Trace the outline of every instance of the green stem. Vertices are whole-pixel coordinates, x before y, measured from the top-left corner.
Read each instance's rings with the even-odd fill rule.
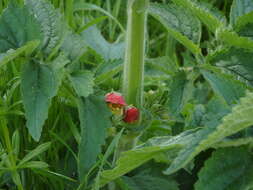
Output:
[[[126,45],[126,49],[123,79],[123,93],[128,104],[132,104],[138,108],[142,108],[143,98],[143,86],[144,64],[145,38],[146,29],[147,7],[148,9],[149,0],[128,0],[128,19],[127,28]]]

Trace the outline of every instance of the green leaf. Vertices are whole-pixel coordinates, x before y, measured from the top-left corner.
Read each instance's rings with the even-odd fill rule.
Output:
[[[83,39],[91,49],[92,49],[98,54],[105,60],[108,61],[108,60],[119,59],[124,57],[125,44],[123,42],[115,43],[111,43],[107,42],[101,34],[99,30],[94,26],[93,26],[91,27],[90,27],[81,33],[81,35]]]
[[[220,142],[213,145],[212,147],[218,149],[218,148],[231,147],[236,147],[249,144],[252,145],[253,143],[253,138],[251,137],[248,137],[244,138],[232,139],[226,138]]]
[[[45,0],[27,0],[26,2],[26,6],[28,7],[30,11],[37,20],[40,25],[41,30],[40,33],[43,33],[43,37],[42,46],[43,51],[48,54],[52,52],[54,48],[55,48],[61,43],[64,33],[65,35],[66,29],[66,24],[62,21],[63,18],[59,12],[55,10],[52,4]]]
[[[118,25],[123,32],[125,31],[124,28],[118,20],[109,12],[102,8],[94,4],[90,3],[82,2],[80,1],[74,4],[74,11],[92,10],[94,10],[102,13],[110,18],[117,24],[118,24]]]
[[[121,59],[116,59],[118,60],[113,60],[106,62],[103,63],[98,66],[96,70],[96,77],[95,81],[98,85],[99,84],[106,81],[106,80],[111,79],[123,69],[123,60]]]
[[[190,95],[189,87],[190,83],[186,77],[187,77],[185,72],[181,71],[179,72],[177,72],[172,78],[172,80],[170,86],[169,100],[168,104],[171,116],[172,115],[177,116],[181,111],[188,98]]]
[[[58,88],[61,83],[61,79],[64,73],[61,68],[63,67],[66,62],[62,61],[61,55],[54,61],[49,65],[31,61],[25,65],[22,72],[21,81],[21,90],[24,107],[25,111],[25,115],[27,120],[27,126],[32,137],[37,141],[40,139],[43,124],[47,118],[48,114],[48,109],[50,105],[52,99],[57,93]]]
[[[79,115],[81,126],[82,131],[81,132],[81,142],[79,148],[79,178],[83,179],[88,172],[96,161],[97,156],[101,151],[101,146],[104,144],[106,136],[106,130],[110,125],[110,113],[105,103],[103,98],[99,96],[92,95],[84,99],[80,99],[78,105]]]
[[[128,177],[124,176],[123,178],[126,183],[127,183],[129,188],[132,190],[162,190],[160,189],[167,190],[165,189],[172,190],[179,190],[178,185],[175,181],[171,179],[167,179],[156,176],[154,176],[146,174],[139,174],[132,177]]]
[[[81,70],[83,71],[78,71],[70,74],[69,77],[70,80],[75,90],[78,95],[78,96],[83,97],[87,97],[91,94],[93,93],[93,88],[94,84],[93,73],[92,73],[89,71]]]
[[[200,42],[201,28],[200,22],[196,19],[187,11],[180,7],[173,5],[168,5],[155,3],[151,3],[149,7],[149,14],[150,14],[160,22],[167,30],[169,34],[189,49],[193,53],[197,53],[197,54],[201,53],[201,51],[197,44]]]
[[[236,148],[228,148],[220,149],[213,153],[212,157],[206,161],[204,166],[198,174],[198,180],[193,189],[200,190],[230,190],[249,189],[249,185],[252,185],[253,170],[252,165],[253,163],[251,154],[248,152],[246,147],[240,147]]]
[[[39,41],[31,41],[29,42],[25,45],[15,50],[11,49],[9,50],[5,53],[0,54],[0,67],[1,67],[5,64],[11,61],[17,57],[24,53],[32,52],[39,44]]]
[[[222,123],[216,127],[209,128],[209,127],[203,129],[199,131],[195,134],[195,138],[183,149],[179,153],[177,157],[170,166],[164,173],[169,175],[186,166],[186,164],[190,162],[197,154],[206,149],[217,143],[226,137],[234,134],[244,129],[253,125],[253,116],[252,118],[253,110],[252,106],[253,102],[253,93],[248,93],[246,97],[242,98],[240,104],[234,106],[231,113],[227,115],[222,119]]]
[[[247,14],[248,14],[253,11],[253,1],[251,0],[233,0],[233,3],[231,7],[230,16],[230,24],[232,25],[234,25],[241,24],[239,23],[245,19],[241,19]]]
[[[145,143],[133,149],[122,153],[116,163],[116,167],[110,170],[106,170],[102,172],[101,177],[101,184],[102,186],[111,181],[123,175],[145,163],[150,160],[156,158],[160,156],[160,154],[166,152],[167,160],[170,161],[174,158],[178,151],[187,144],[192,141],[193,135],[193,131],[186,131],[177,136],[173,137],[159,137],[151,139]]]
[[[81,37],[81,36],[76,34],[70,33],[64,38],[64,39],[63,43],[61,47],[61,50],[73,61],[79,60],[82,55],[84,54],[87,49],[86,45],[84,41]]]
[[[6,52],[7,50],[11,49],[15,49],[19,48],[23,46],[28,42],[34,40],[41,40],[42,38],[40,31],[40,27],[38,23],[32,15],[31,15],[26,7],[19,7],[18,5],[14,4],[9,4],[8,8],[4,10],[1,16],[0,21],[0,53]]]
[[[42,161],[29,161],[31,162],[27,162],[17,167],[19,168],[22,169],[20,168],[24,168],[39,169],[44,169],[49,167],[50,166],[46,163]]]
[[[98,174],[95,180],[94,187],[93,189],[95,190],[99,190],[100,182],[101,173],[104,165],[109,157],[113,152],[116,148],[117,147],[118,147],[120,139],[124,130],[124,128],[122,128],[120,132],[114,137],[107,149],[103,157],[102,156],[102,160],[99,168]]]
[[[246,86],[242,83],[239,81],[234,79],[231,75],[225,74],[213,67],[214,68],[213,70],[210,66],[208,70],[201,70],[201,72],[204,77],[210,84],[212,88],[217,95],[221,97],[226,101],[228,105],[232,105],[238,103],[239,99],[243,96],[245,95]]]
[[[218,66],[225,68],[235,74],[239,77],[246,80],[250,82],[253,82],[253,73],[252,58],[253,52],[248,51],[243,49],[231,48],[230,49],[226,49],[218,51],[210,57],[209,62],[212,63],[216,64]]]
[[[191,13],[198,17],[200,21],[204,23],[208,28],[210,30],[213,32],[217,31],[215,30],[225,25],[226,20],[225,19],[223,15],[217,10],[212,7],[211,8],[209,4],[199,4],[201,3],[195,0],[173,0],[176,4],[181,6],[191,11]]]
[[[33,150],[31,151],[27,154],[26,155],[23,159],[19,162],[18,167],[22,167],[21,166],[29,161],[35,157],[39,155],[49,149],[49,148],[51,144],[51,142],[47,142],[47,143],[42,144],[37,147]]]
[[[219,29],[216,34],[217,39],[223,42],[229,46],[235,47],[238,48],[246,49],[251,50],[253,49],[253,40],[247,37],[242,37],[237,34],[237,33],[229,31],[230,30],[226,29],[222,28],[224,29]]]

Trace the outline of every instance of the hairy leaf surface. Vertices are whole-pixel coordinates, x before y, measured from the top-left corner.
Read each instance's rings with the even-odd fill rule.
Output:
[[[200,53],[200,49],[199,49],[198,45],[200,41],[201,27],[200,22],[191,14],[186,10],[178,6],[173,5],[169,5],[154,3],[152,3],[149,8],[149,14],[150,14],[160,22],[167,30],[169,34],[177,40],[184,45],[191,51],[194,53]]]
[[[239,147],[235,148],[226,148],[220,149],[213,153],[212,157],[206,161],[204,166],[201,170],[198,175],[198,180],[195,186],[195,190],[214,190],[212,189],[219,190],[237,190],[248,189],[250,184],[252,185],[253,170],[252,169],[252,157],[248,151],[246,147]]]

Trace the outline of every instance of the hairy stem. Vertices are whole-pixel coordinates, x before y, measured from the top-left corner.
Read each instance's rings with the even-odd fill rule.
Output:
[[[146,25],[147,11],[149,0],[128,0],[128,21],[127,25],[126,48],[123,79],[123,93],[125,97],[128,104],[132,104],[138,108],[142,108],[143,96],[143,83],[144,65],[145,37]]]

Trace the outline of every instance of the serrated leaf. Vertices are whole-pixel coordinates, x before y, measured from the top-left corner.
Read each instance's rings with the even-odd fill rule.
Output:
[[[11,3],[3,12],[0,19],[0,53],[6,52],[7,50],[12,49],[16,49],[21,47],[27,43],[28,41],[37,40],[41,40],[42,38],[40,31],[40,27],[38,23],[32,15],[31,15],[26,7],[21,7],[15,4]]]
[[[247,37],[244,37],[240,36],[236,33],[223,28],[223,29],[218,30],[216,34],[217,39],[223,42],[229,46],[230,46],[238,48],[246,49],[251,50],[253,49],[253,40]]]
[[[228,49],[227,49],[216,52],[210,59],[209,61],[210,63],[214,63],[218,66],[225,68],[230,71],[237,75],[237,76],[242,78],[251,82],[253,82],[253,73],[252,58],[253,52],[242,49],[232,48]]]
[[[251,0],[233,0],[233,3],[231,7],[230,16],[230,24],[235,25],[240,24],[239,20],[239,18],[241,22],[243,20],[242,17],[247,14],[248,14],[253,11],[253,1]]]
[[[75,61],[79,59],[84,53],[87,49],[87,47],[85,43],[81,37],[81,36],[77,34],[69,33],[64,39],[63,43],[61,47],[61,50],[73,61]]]
[[[9,50],[5,53],[0,53],[0,67],[7,63],[11,61],[20,55],[24,53],[32,52],[39,44],[41,42],[37,41],[31,41],[27,43],[23,46],[15,50],[11,49]]]
[[[67,62],[57,63],[63,59],[59,56],[53,63],[52,65],[41,64],[41,63],[31,61],[24,66],[21,77],[21,90],[22,96],[25,112],[25,116],[27,120],[26,124],[28,128],[30,134],[37,142],[40,138],[42,129],[44,123],[47,118],[48,114],[48,109],[50,105],[52,99],[57,93],[58,88],[61,83],[61,80],[64,73],[61,69],[64,65],[61,65]]]
[[[94,26],[93,26],[91,27],[90,27],[81,33],[81,35],[83,39],[91,49],[92,49],[98,54],[105,60],[107,61],[115,59],[122,59],[124,56],[125,45],[123,42],[115,43],[111,43],[107,42],[101,34],[99,30]]]
[[[183,149],[179,153],[177,157],[170,166],[164,173],[169,175],[186,166],[186,164],[194,158],[197,154],[206,149],[210,147],[214,144],[217,143],[226,137],[234,134],[244,129],[253,125],[253,116],[252,118],[253,110],[253,93],[248,93],[246,97],[241,98],[240,104],[234,106],[231,113],[227,115],[222,119],[222,123],[216,127],[209,128],[205,128],[197,132],[193,141],[190,142],[187,147]]]
[[[225,25],[225,20],[224,16],[220,14],[220,12],[209,5],[207,4],[201,4],[195,0],[173,0],[175,3],[191,11],[191,13],[198,17],[200,21],[204,23],[208,28],[210,30],[213,32],[217,31],[215,30]]]
[[[204,166],[198,174],[198,180],[193,189],[200,190],[214,190],[212,189],[221,190],[231,190],[248,189],[249,185],[253,185],[252,180],[253,174],[252,165],[253,163],[251,154],[248,152],[246,147],[240,147],[236,148],[230,148],[220,149],[213,153],[212,157],[206,161]]]
[[[53,5],[47,1],[45,0],[26,0],[26,5],[39,23],[41,29],[40,33],[43,33],[42,49],[43,49],[45,53],[49,54],[55,47],[59,45],[65,32],[66,32],[66,24],[62,21],[62,17],[60,13],[54,9]]]
[[[201,26],[199,21],[192,16],[189,12],[178,6],[175,6],[170,4],[168,5],[155,3],[151,3],[148,10],[149,14],[150,14],[160,22],[163,24],[163,25],[167,30],[169,34],[185,46],[193,53],[195,53],[199,54],[201,51],[198,45],[200,41],[201,30]]]
[[[18,166],[21,166],[29,161],[40,154],[44,152],[50,147],[51,143],[52,142],[49,142],[42,144],[37,147],[33,150],[28,153],[19,163]]]
[[[80,124],[81,122],[81,142],[79,148],[79,153],[78,157],[79,161],[78,167],[79,175],[79,179],[83,179],[88,172],[96,161],[97,156],[101,151],[101,146],[104,144],[106,136],[106,130],[111,124],[109,117],[110,117],[110,113],[105,103],[103,98],[99,96],[92,95],[88,97],[80,99],[78,105]]]
[[[106,170],[101,173],[101,181],[100,181],[102,186],[111,181],[123,175],[145,163],[150,160],[154,158],[159,157],[160,154],[166,152],[167,160],[170,161],[172,160],[180,149],[190,142],[191,142],[194,134],[193,131],[186,131],[177,136],[173,137],[167,136],[163,137],[159,137],[148,140],[147,142],[143,144],[138,146],[132,150],[126,151],[127,152],[122,152],[119,159],[117,160],[116,167],[110,170]]]
[[[93,93],[93,89],[94,83],[93,73],[89,71],[81,70],[83,71],[80,71],[74,72],[69,75],[69,78],[75,90],[78,95],[78,96],[83,97],[87,97],[91,94]]]
[[[201,72],[204,77],[210,84],[212,88],[217,95],[221,97],[226,101],[228,105],[232,105],[238,103],[239,99],[243,96],[245,95],[245,91],[246,89],[245,85],[237,80],[236,80],[230,75],[223,73],[221,73],[221,71],[215,69],[215,70],[210,67],[209,68],[208,70],[202,70]]]

